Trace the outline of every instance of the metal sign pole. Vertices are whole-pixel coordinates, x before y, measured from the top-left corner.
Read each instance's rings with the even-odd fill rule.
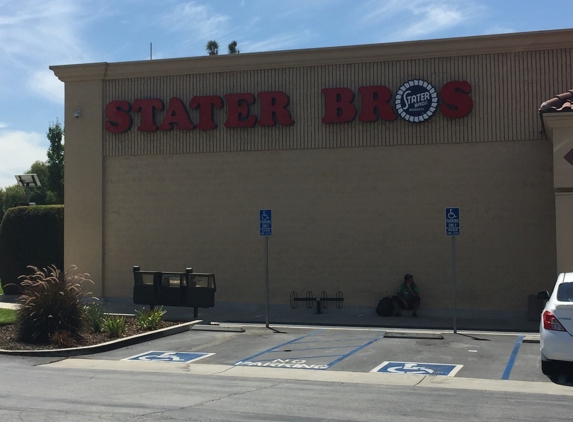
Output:
[[[456,265],[455,242],[455,238],[460,235],[460,211],[459,207],[449,207],[445,209],[445,222],[446,236],[451,237],[451,252],[452,278],[453,300],[453,332],[457,334],[457,324],[456,313],[457,309],[456,300]]]
[[[455,241],[456,236],[451,236],[452,242],[451,241],[452,247],[452,275],[453,297],[453,332],[457,334],[456,311],[456,270],[455,272],[456,266]]]
[[[269,328],[269,323],[270,303],[270,291],[269,287],[268,266],[268,236],[265,236],[265,263],[266,297],[266,328]]]
[[[259,229],[260,236],[265,236],[265,277],[266,299],[266,328],[269,328],[270,300],[270,295],[268,269],[268,237],[272,235],[272,210],[268,209],[264,210],[259,210],[259,220],[260,224]]]

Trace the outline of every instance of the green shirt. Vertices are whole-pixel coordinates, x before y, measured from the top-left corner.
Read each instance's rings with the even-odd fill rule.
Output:
[[[403,282],[400,287],[398,294],[401,294],[405,296],[412,296],[411,292],[406,283],[407,282]],[[418,286],[415,284],[414,283],[413,290],[414,292],[418,294],[419,294]]]

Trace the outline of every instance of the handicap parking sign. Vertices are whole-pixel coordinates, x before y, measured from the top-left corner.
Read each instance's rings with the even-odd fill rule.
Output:
[[[158,362],[181,363],[189,363],[213,355],[214,353],[179,352],[153,351],[149,351],[121,360],[135,361]]]
[[[410,362],[386,361],[370,371],[371,372],[381,372],[397,374],[412,374],[438,376],[454,376],[464,365],[450,364],[426,363]]]
[[[259,214],[260,226],[260,236],[271,236],[272,234],[272,210],[268,209],[266,210],[260,210]]]
[[[445,227],[447,236],[460,236],[460,209],[457,207],[449,207],[445,209]]]

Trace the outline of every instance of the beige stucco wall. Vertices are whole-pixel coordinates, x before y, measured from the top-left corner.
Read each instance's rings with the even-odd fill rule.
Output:
[[[572,30],[379,45],[126,63],[104,63],[52,67],[66,84],[66,260],[95,275],[97,295],[131,297],[132,268],[181,270],[192,265],[196,271],[216,273],[218,284],[217,301],[264,302],[264,240],[258,234],[258,209],[271,208],[274,214],[273,236],[269,239],[271,302],[287,304],[290,291],[344,291],[347,305],[372,306],[382,296],[392,293],[405,272],[414,273],[422,286],[425,309],[448,309],[451,301],[450,240],[444,233],[444,207],[460,206],[463,232],[457,240],[458,308],[470,310],[526,310],[528,295],[550,286],[556,272],[556,214],[553,196],[553,147],[546,138],[536,111],[539,103],[573,86],[573,76],[567,69],[573,55]],[[288,93],[295,126],[228,130],[223,127],[225,110],[216,111],[217,130],[138,133],[138,114],[132,130],[121,135],[105,132],[103,111],[108,101],[155,97],[168,101],[174,95],[187,103],[192,96],[277,90]],[[449,119],[438,113],[424,124],[411,124],[404,121],[324,125],[322,88],[347,87],[356,92],[363,85],[387,85],[394,94],[402,83],[413,78],[428,79],[437,89],[450,80],[467,80],[471,85],[474,110],[463,119]],[[82,109],[82,117],[73,120],[75,109]]]
[[[64,267],[76,265],[79,271],[89,273],[94,283],[90,290],[97,296],[101,296],[103,285],[103,222],[102,218],[103,204],[102,190],[103,186],[102,126],[101,122],[102,80],[81,82],[70,82],[66,84],[65,99],[66,103],[65,118],[65,181],[64,188],[65,208],[64,231]],[[79,118],[73,117],[77,111],[81,112]]]
[[[451,303],[450,239],[444,233],[444,207],[460,206],[462,217],[462,234],[457,240],[458,306],[463,309],[525,309],[527,295],[544,286],[543,280],[554,275],[555,239],[550,142],[546,141],[476,144],[263,152],[123,157],[106,158],[105,165],[105,296],[130,296],[133,264],[146,269],[194,267],[195,271],[216,273],[219,288],[217,300],[233,302],[264,302],[264,240],[258,234],[258,209],[273,209],[273,234],[269,241],[271,302],[287,304],[291,289],[302,295],[308,290],[315,292],[343,290],[348,306],[372,306],[381,295],[393,293],[404,272],[414,273],[423,288],[425,309],[446,309]]]
[[[573,271],[573,221],[571,217],[573,213],[573,165],[564,158],[573,148],[573,116],[569,112],[544,114],[543,118],[548,136],[552,140],[553,152],[554,182],[555,194],[556,220],[557,262],[557,273]]]

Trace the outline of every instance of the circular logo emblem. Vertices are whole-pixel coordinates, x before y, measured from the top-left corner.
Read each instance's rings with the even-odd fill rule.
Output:
[[[395,99],[395,106],[398,113],[402,118],[410,122],[417,123],[423,122],[429,119],[436,111],[438,102],[438,96],[436,90],[431,84],[424,80],[414,79],[403,84],[397,91]]]

